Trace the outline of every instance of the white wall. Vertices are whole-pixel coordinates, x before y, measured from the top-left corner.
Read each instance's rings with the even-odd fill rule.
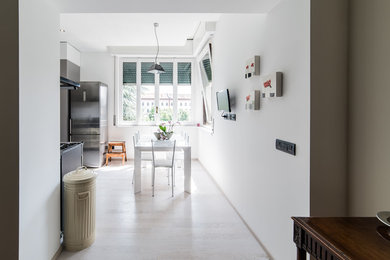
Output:
[[[155,126],[130,126],[122,127],[113,125],[113,117],[115,108],[114,95],[115,78],[114,57],[107,53],[81,53],[81,81],[100,81],[108,84],[108,113],[109,135],[109,140],[125,140],[127,145],[127,150],[128,158],[133,158],[133,148],[132,150],[133,143],[132,138],[136,131],[140,131],[141,134],[150,134],[158,128]],[[192,147],[192,157],[197,158],[198,154],[198,150],[197,146],[198,142],[198,132],[196,126],[181,126],[179,127],[175,127],[175,131],[178,133],[185,131],[189,134]]]
[[[60,156],[59,145],[60,139],[59,114],[59,12],[50,0],[19,0],[19,76],[20,83],[19,88],[19,120],[20,126],[19,135],[20,161],[19,165],[20,169],[19,242],[19,259],[51,259],[59,247],[60,225],[60,168]]]
[[[215,134],[211,135],[203,131],[199,131],[199,159],[207,169],[274,259],[296,259],[296,250],[293,241],[291,216],[309,216],[309,190],[310,100],[310,63],[309,59],[310,27],[310,10],[309,1],[284,0],[267,15],[222,15],[217,27],[214,43],[213,56],[214,80],[213,84],[214,92],[228,87],[236,99],[236,106],[232,109],[237,115],[237,122],[222,120],[219,112],[214,112],[215,122]],[[259,77],[244,80],[244,67],[246,60],[254,55],[261,55],[261,74],[264,75],[273,71],[282,71],[284,75],[283,97],[267,100],[261,98],[261,111],[245,111],[245,97],[252,89],[260,89]],[[294,156],[275,150],[275,138],[278,138],[297,143],[297,155]]]
[[[349,212],[350,216],[375,216],[377,211],[389,210],[389,203],[390,191],[389,187],[390,179],[390,164],[388,147],[390,146],[390,122],[389,118],[390,106],[389,98],[390,94],[389,80],[390,54],[389,48],[390,44],[390,32],[387,26],[390,22],[389,12],[390,8],[390,2],[378,0],[372,1],[357,0],[350,2],[351,17],[350,22],[350,57],[349,114],[350,118],[349,123]],[[375,17],[375,19],[362,19],[362,17]]]

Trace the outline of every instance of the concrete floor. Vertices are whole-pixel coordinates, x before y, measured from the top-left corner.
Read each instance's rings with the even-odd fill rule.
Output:
[[[96,242],[90,247],[78,252],[71,252],[63,251],[58,259],[171,259],[268,259],[267,255],[202,167],[197,160],[192,162],[192,179],[193,191],[191,195],[184,192],[183,183],[184,178],[182,168],[177,170],[175,193],[174,199],[171,195],[171,187],[167,185],[166,171],[162,170],[156,173],[156,186],[155,197],[151,197],[151,167],[142,168],[142,192],[134,196],[131,182],[134,162],[130,161],[123,167],[118,161],[113,161],[110,166],[99,168],[97,182],[97,203]]]

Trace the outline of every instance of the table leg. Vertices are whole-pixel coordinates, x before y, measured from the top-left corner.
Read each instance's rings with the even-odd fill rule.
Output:
[[[184,188],[185,192],[190,193],[191,193],[191,149],[190,147],[184,149]]]
[[[297,247],[297,260],[306,260],[306,254],[307,254],[305,250],[302,249]]]
[[[141,191],[141,152],[139,148],[135,148],[134,151],[134,193],[142,192]]]

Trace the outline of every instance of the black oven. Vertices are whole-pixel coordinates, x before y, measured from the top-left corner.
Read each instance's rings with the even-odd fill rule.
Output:
[[[63,224],[63,217],[64,211],[63,207],[64,205],[63,200],[64,186],[63,179],[64,175],[70,172],[75,170],[79,167],[83,165],[83,143],[79,142],[69,142],[65,143],[61,143],[60,146],[61,155],[60,164],[61,162],[60,169],[60,173],[61,193],[60,197],[61,201],[61,233],[64,229]]]

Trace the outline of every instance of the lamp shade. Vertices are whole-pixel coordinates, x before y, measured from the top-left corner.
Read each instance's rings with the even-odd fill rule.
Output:
[[[149,68],[148,73],[158,74],[165,73],[165,71],[162,66],[156,63],[155,63]]]

